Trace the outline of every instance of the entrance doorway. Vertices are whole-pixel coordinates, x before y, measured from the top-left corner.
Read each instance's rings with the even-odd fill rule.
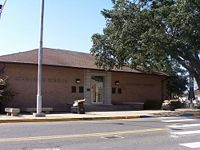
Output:
[[[92,76],[91,81],[91,102],[94,104],[103,104],[104,92],[104,80],[103,76]]]

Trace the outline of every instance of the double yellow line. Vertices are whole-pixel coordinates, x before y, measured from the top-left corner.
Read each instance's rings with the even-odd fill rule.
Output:
[[[135,130],[128,130],[122,131],[106,132],[89,133],[87,134],[78,134],[62,135],[57,135],[43,136],[27,137],[11,138],[2,138],[1,137],[0,142],[15,142],[28,141],[45,140],[62,139],[69,138],[73,138],[90,137],[100,137],[116,135],[133,134],[139,133],[152,132],[164,131],[166,129],[162,128],[149,128],[151,129]]]

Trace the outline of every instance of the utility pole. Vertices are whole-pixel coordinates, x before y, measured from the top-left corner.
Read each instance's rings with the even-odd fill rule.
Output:
[[[43,51],[43,30],[44,14],[44,0],[41,0],[41,14],[40,35],[40,42],[38,52],[38,71],[37,88],[37,104],[36,113],[33,113],[33,116],[36,117],[45,117],[45,115],[46,114],[42,113],[42,67]]]
[[[1,20],[1,15],[7,1],[8,0],[5,0],[3,6],[1,3],[0,6],[0,18]]]

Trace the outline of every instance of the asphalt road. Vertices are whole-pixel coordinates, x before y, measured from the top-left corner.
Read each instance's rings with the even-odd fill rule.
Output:
[[[0,150],[113,150],[177,150],[200,149],[200,119],[195,118],[173,117],[169,117],[167,118],[147,118],[141,119],[119,120],[115,120],[83,121],[53,122],[31,123],[0,123]]]

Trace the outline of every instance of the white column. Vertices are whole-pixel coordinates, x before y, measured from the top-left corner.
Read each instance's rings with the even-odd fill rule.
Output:
[[[85,70],[84,73],[84,97],[86,100],[86,105],[91,105],[91,82],[90,84],[91,78],[91,71],[89,70]]]
[[[104,103],[106,105],[112,105],[111,100],[111,88],[112,90],[111,83],[111,72],[107,72],[105,78],[105,94],[104,98],[105,96]]]

